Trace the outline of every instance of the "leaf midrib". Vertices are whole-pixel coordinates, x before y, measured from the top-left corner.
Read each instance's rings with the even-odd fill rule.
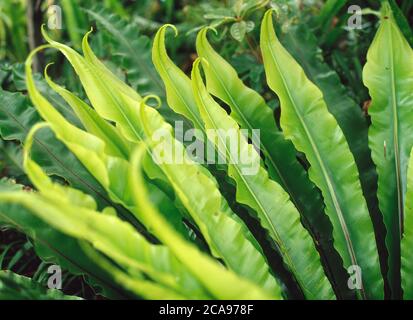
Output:
[[[266,154],[266,158],[271,164],[271,165],[277,173],[281,181],[282,185],[286,190],[295,206],[301,211],[299,212],[304,212],[305,210],[299,203],[293,195],[296,195],[291,189],[290,185],[287,183],[283,173],[276,164],[273,159],[270,152],[266,145],[261,142],[261,147]],[[219,81],[227,96],[231,101],[238,114],[242,119],[245,124],[250,131],[254,130],[253,129],[250,123],[245,117],[241,109],[232,96],[225,85],[222,79],[216,71],[215,68],[210,68],[214,73]]]
[[[90,70],[93,74],[96,81],[104,88],[106,93],[110,96],[121,116],[126,122],[127,125],[132,131],[139,141],[143,141],[143,138],[127,116],[126,115],[122,107],[117,98],[113,95],[111,90],[106,84],[101,77],[99,77],[98,67],[97,67],[92,64],[87,62],[88,63],[84,63],[84,67]],[[119,123],[119,120],[115,122]],[[80,58],[84,59],[83,57]]]
[[[231,161],[234,162],[232,166],[235,170],[237,174],[240,178],[250,194],[253,198],[254,202],[258,205],[259,209],[263,214],[267,222],[271,229],[275,241],[279,249],[283,254],[288,262],[288,266],[293,270],[291,270],[296,277],[297,281],[299,280],[300,274],[296,272],[295,266],[292,259],[289,254],[283,242],[271,220],[266,210],[259,200],[255,193],[251,188],[244,178],[240,170],[236,164],[236,161]],[[212,124],[214,128],[218,127],[213,119],[210,114],[207,108],[202,101],[204,110]],[[225,142],[227,142],[222,139],[221,135],[217,135],[221,142],[225,147],[226,153],[232,157]],[[305,289],[305,286],[301,283],[301,287]]]
[[[158,63],[166,75],[171,85],[170,86],[174,91],[175,93],[184,105],[185,107],[188,111],[198,127],[200,129],[205,133],[204,127],[196,115],[193,111],[189,106],[179,91],[173,83],[174,83],[162,60],[161,55],[158,51],[157,53],[159,57],[159,61],[162,63]],[[159,43],[162,39],[159,37],[157,45],[158,48],[160,48],[160,44]]]
[[[397,107],[396,86],[394,65],[393,44],[393,39],[392,35],[391,30],[389,30],[390,34],[389,39],[390,55],[390,59],[391,67],[390,65],[391,81],[391,97],[393,125],[393,139],[395,158],[395,162],[394,162],[396,173],[397,195],[398,216],[399,230],[399,239],[401,240],[402,236],[403,224],[403,197],[401,177],[400,160],[399,144],[398,129],[398,116]],[[392,26],[388,25],[390,28]]]

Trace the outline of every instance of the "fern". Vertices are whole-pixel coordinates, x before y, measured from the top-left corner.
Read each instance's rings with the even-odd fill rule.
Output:
[[[122,57],[132,87],[119,79],[93,52],[88,41],[91,31],[82,40],[82,54],[52,38],[42,29],[47,44],[36,49],[28,56],[25,66],[26,85],[33,108],[23,95],[0,91],[0,133],[3,139],[22,143],[22,167],[36,191],[18,190],[7,182],[0,182],[0,222],[27,234],[39,256],[45,261],[59,264],[74,275],[84,275],[91,286],[109,298],[184,299],[277,299],[302,297],[308,299],[382,299],[386,297],[385,286],[388,279],[392,298],[411,298],[412,256],[408,249],[411,243],[411,171],[412,129],[410,123],[412,50],[399,28],[388,2],[383,1],[380,26],[368,52],[363,78],[372,98],[369,125],[354,101],[348,97],[336,74],[317,58],[318,47],[310,32],[297,29],[280,41],[273,25],[272,10],[266,11],[261,26],[260,46],[268,87],[280,98],[280,130],[271,109],[259,94],[244,84],[234,68],[217,53],[208,41],[208,29],[200,30],[197,37],[198,59],[194,62],[190,78],[178,68],[167,54],[165,36],[169,24],[159,29],[152,46],[153,66],[148,62],[150,40],[132,34],[133,26],[101,10],[87,12],[104,29],[116,37],[112,48]],[[176,139],[174,130],[160,111],[149,106],[151,99],[159,106],[164,99],[172,110],[188,120],[198,131],[196,138],[209,144],[219,157],[229,160],[215,171],[194,161],[191,148]],[[52,48],[61,52],[76,72],[87,97],[83,99],[53,81],[45,68],[45,83],[32,74],[33,56],[45,48]],[[17,281],[31,293],[26,279],[5,279],[0,273],[0,293],[15,294],[8,289]],[[278,273],[270,258],[272,253],[278,255],[293,284]],[[262,139],[256,143],[251,133],[243,135],[241,129],[261,129]],[[310,44],[304,53],[299,52],[299,35]],[[318,23],[325,25],[332,9],[328,7]],[[59,98],[51,96],[42,86],[46,83]],[[239,149],[233,150],[228,137],[236,139]],[[249,155],[243,163],[233,160],[241,155]],[[386,233],[385,246],[380,240],[384,229]],[[229,184],[233,194],[222,189]],[[52,175],[63,176],[65,184]],[[35,297],[44,297],[44,293],[34,292]],[[251,175],[244,169],[256,169]]]

